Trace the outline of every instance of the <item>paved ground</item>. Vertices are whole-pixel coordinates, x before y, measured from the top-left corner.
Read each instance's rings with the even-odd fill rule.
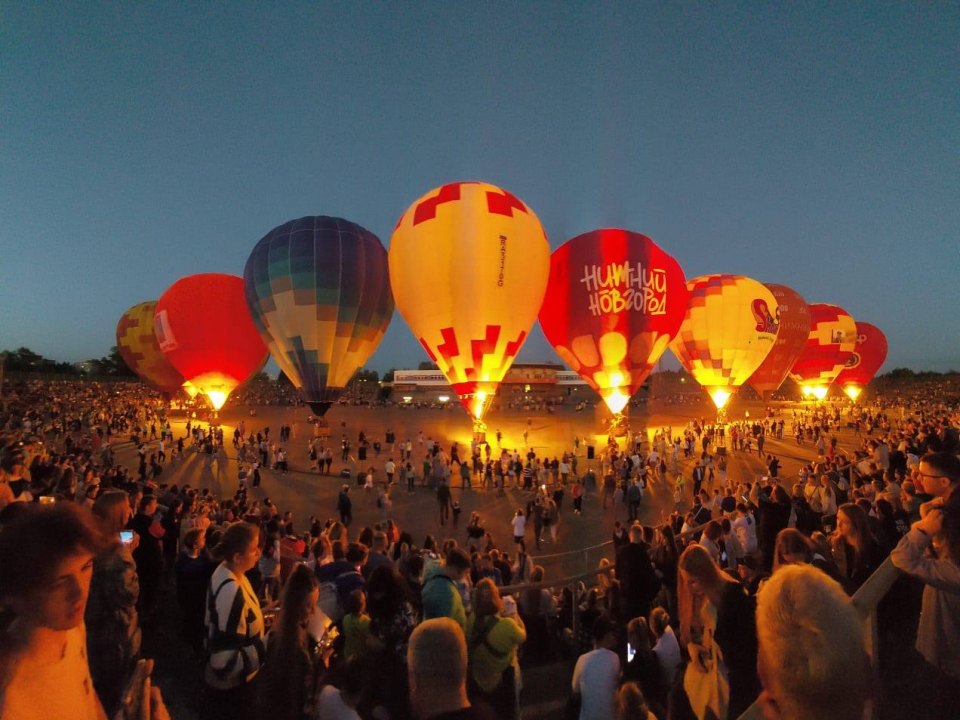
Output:
[[[269,427],[274,437],[284,423],[294,427],[294,435],[288,445],[290,473],[263,471],[262,487],[250,490],[255,499],[271,498],[281,510],[294,510],[299,529],[306,531],[308,516],[335,517],[336,498],[342,479],[310,473],[306,447],[313,428],[306,421],[309,411],[303,408],[258,407],[253,418],[247,408],[227,409],[220,418],[227,439],[242,418],[249,433]],[[465,539],[465,522],[472,510],[480,513],[484,524],[501,547],[509,547],[512,533],[509,521],[517,508],[526,504],[526,494],[509,489],[504,498],[483,490],[461,490],[455,477],[453,494],[463,509],[460,528],[441,526],[433,491],[419,488],[411,496],[399,488],[394,495],[393,518],[419,542],[427,534]],[[354,445],[361,429],[371,439],[382,438],[391,428],[400,440],[409,437],[414,443],[414,460],[418,453],[417,437],[421,431],[447,448],[456,440],[468,455],[473,425],[459,406],[451,410],[386,408],[377,410],[337,406],[328,413],[334,439],[344,431]],[[586,439],[579,452],[579,470],[588,466],[585,443],[605,447],[607,436],[599,433],[603,418],[588,411],[577,413],[571,409],[552,414],[495,414],[488,419],[488,437],[496,453],[496,429],[503,432],[503,447],[523,449],[523,431],[528,430],[528,444],[541,456],[554,456],[572,448],[575,435]],[[567,498],[556,545],[546,545],[536,560],[545,566],[548,579],[566,577],[595,568],[599,558],[609,553],[609,546],[597,548],[609,539],[616,512],[610,508],[602,510],[596,493],[586,496],[581,517],[572,515]],[[177,635],[178,623],[172,589],[168,588],[169,598],[157,629],[144,634],[144,654],[156,658],[156,679],[168,700],[175,718],[186,720],[197,717],[196,708],[201,690],[201,671]],[[167,466],[162,479],[166,482],[211,488],[216,495],[232,496],[238,486],[236,453],[228,441],[228,459],[222,467],[206,465],[203,456],[190,452],[177,466]],[[557,696],[558,681],[565,689],[572,669],[571,660],[559,658],[552,665],[524,671],[527,679],[524,701],[528,717],[552,717],[563,708]],[[689,419],[709,412],[704,408],[655,408],[652,413],[633,413],[632,427],[656,428],[671,425],[675,432],[685,427]],[[801,466],[816,457],[810,443],[799,448],[792,439],[784,442],[769,439],[764,451],[778,455],[782,462],[781,477],[794,476]],[[729,481],[752,480],[766,471],[757,454],[732,453],[729,457]],[[651,487],[642,508],[644,522],[654,523],[673,506],[672,486],[668,491]],[[354,487],[354,531],[380,520],[375,500]],[[135,468],[135,449],[124,443],[118,450],[118,462]],[[742,417],[746,409],[756,418],[763,410],[758,404],[733,406],[732,417]],[[390,452],[374,458],[371,454],[363,465],[378,467],[381,476]],[[174,435],[184,436],[186,418],[174,415]],[[841,446],[851,447],[855,440],[847,431],[841,434]],[[681,466],[688,480],[692,460]],[[335,472],[342,466],[337,455],[333,467]],[[359,465],[355,462],[346,463],[355,473]]]
[[[294,510],[298,528],[306,531],[308,516],[336,517],[336,497],[343,480],[334,476],[320,476],[311,471],[306,447],[313,429],[306,421],[310,411],[300,408],[258,407],[254,418],[246,408],[229,409],[220,415],[226,438],[230,438],[237,423],[243,418],[248,434],[269,427],[274,438],[283,424],[294,426],[294,436],[287,444],[290,472],[262,471],[262,487],[250,491],[260,501],[268,497],[282,510]],[[462,505],[461,528],[441,527],[433,491],[418,485],[414,495],[395,487],[391,517],[420,542],[425,535],[465,537],[464,524],[472,511],[480,512],[483,524],[501,547],[510,547],[510,519],[518,507],[525,506],[528,494],[508,489],[504,498],[483,490],[461,490],[456,474],[453,479],[453,497]],[[328,413],[334,440],[344,432],[355,446],[359,431],[382,441],[387,430],[393,430],[399,440],[409,437],[414,442],[413,460],[419,471],[418,435],[421,431],[448,449],[454,440],[460,444],[461,456],[469,454],[472,425],[458,405],[454,410],[389,408],[375,409],[336,406]],[[488,419],[488,438],[496,455],[496,429],[503,431],[503,448],[524,450],[523,431],[528,431],[528,444],[538,455],[552,457],[573,449],[576,435],[601,448],[606,445],[607,435],[598,433],[602,422],[588,411],[577,413],[571,409],[553,414],[496,414]],[[542,555],[555,555],[601,544],[608,540],[614,519],[626,520],[624,511],[602,510],[596,493],[586,496],[581,517],[564,511],[556,545],[545,545]],[[202,456],[191,452],[176,467],[167,466],[163,481],[209,488],[218,496],[232,496],[238,486],[236,452],[228,442],[228,459],[224,466],[207,466]],[[778,454],[782,463],[781,477],[794,476],[802,465],[816,458],[810,443],[800,447],[792,440],[768,440],[764,452]],[[633,427],[657,428],[671,425],[676,433],[694,415],[672,407],[649,414],[633,414]],[[730,481],[753,480],[767,471],[757,454],[730,453],[728,475]],[[643,522],[654,523],[673,508],[672,485],[667,490],[652,486],[642,505]],[[354,485],[351,490],[354,502],[354,529],[377,522],[381,518],[373,494],[367,495]],[[587,570],[583,555],[558,559],[543,557],[550,578]],[[333,464],[334,472],[347,465],[355,475],[360,466],[377,468],[379,478],[386,476],[383,467],[391,453],[386,449],[376,458],[371,449],[365,462],[340,463],[338,452]],[[581,473],[592,463],[586,459],[586,442],[579,449],[578,468]],[[132,447],[119,452],[119,460],[135,467]],[[185,417],[174,418],[174,431],[179,437],[185,433]],[[748,408],[753,418],[763,409],[758,405],[734,408],[739,416]],[[680,466],[688,480],[693,461],[688,459]],[[598,553],[589,553],[590,568],[595,567]],[[841,445],[854,442],[852,437],[841,437]],[[568,496],[563,510],[570,511],[572,504]]]

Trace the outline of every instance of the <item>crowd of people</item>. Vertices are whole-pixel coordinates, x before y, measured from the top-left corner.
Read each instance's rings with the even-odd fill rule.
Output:
[[[563,655],[575,656],[569,712],[581,718],[736,718],[756,699],[768,718],[855,718],[876,692],[857,614],[849,598],[887,557],[923,590],[914,664],[927,680],[918,702],[944,714],[959,700],[960,492],[956,407],[945,402],[902,412],[877,407],[842,416],[832,407],[792,417],[794,430],[817,447],[818,460],[787,481],[773,472],[746,483],[728,480],[719,466],[729,453],[750,452],[745,437],[765,456],[760,438],[782,438],[792,419],[773,415],[720,429],[698,421],[676,434],[668,427],[624,451],[610,447],[597,458],[599,469],[579,472],[576,449],[550,460],[477,443],[467,451],[416,438],[424,462],[407,475],[411,442],[392,439],[382,473],[364,473],[382,509],[394,485],[404,489],[415,475],[437,495],[442,520],[450,510],[450,537],[420,539],[383,512],[379,523],[351,528],[350,482],[341,493],[340,522],[305,518],[252,498],[244,481],[233,498],[163,481],[164,459],[142,452],[136,474],[114,464],[115,445],[148,441],[173,453],[220,452],[224,436],[192,427],[187,438],[171,438],[160,399],[139,390],[120,391],[110,386],[5,387],[7,406],[0,458],[0,705],[3,717],[112,717],[131,702],[129,677],[137,678],[142,636],[170,617],[159,606],[175,598],[179,630],[203,673],[202,718],[520,718],[524,665]],[[530,536],[538,549],[562,516],[565,492],[576,501],[595,489],[626,512],[614,518],[612,560],[603,561],[594,581],[575,588],[558,585],[526,550]],[[455,471],[464,487],[527,490],[530,499],[511,519],[512,544],[499,547],[477,513],[461,525],[448,490]],[[639,523],[636,493],[672,489],[680,464],[691,469],[694,500],[656,526]],[[241,430],[234,444],[250,453],[246,466],[283,467],[267,445]],[[842,420],[854,423],[860,446],[845,449],[832,441]],[[910,608],[910,584],[879,617],[899,621]],[[155,690],[147,694],[155,718],[165,718],[164,702]]]

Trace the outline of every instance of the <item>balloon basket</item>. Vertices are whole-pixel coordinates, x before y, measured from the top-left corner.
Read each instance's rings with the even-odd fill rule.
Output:
[[[482,420],[475,420],[473,426],[473,440],[477,443],[481,444],[486,442],[486,436],[487,426]]]

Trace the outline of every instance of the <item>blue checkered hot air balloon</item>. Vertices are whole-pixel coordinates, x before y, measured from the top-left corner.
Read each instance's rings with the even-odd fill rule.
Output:
[[[375,235],[357,224],[336,217],[308,216],[279,225],[259,241],[248,258],[244,272],[246,299],[255,323],[274,360],[297,387],[312,410],[320,416],[338,399],[344,387],[356,371],[365,364],[379,345],[393,314],[394,302],[390,287],[387,251]]]

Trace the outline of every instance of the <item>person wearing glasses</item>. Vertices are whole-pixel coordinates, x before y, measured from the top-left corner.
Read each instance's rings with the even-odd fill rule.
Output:
[[[920,621],[917,634],[916,649],[923,658],[922,671],[927,688],[922,701],[931,703],[918,717],[947,717],[953,715],[960,701],[960,458],[947,453],[932,453],[924,456],[919,468],[927,491],[935,498],[921,508],[921,519],[901,541],[891,554],[892,563],[902,571],[921,580],[924,584]]]

